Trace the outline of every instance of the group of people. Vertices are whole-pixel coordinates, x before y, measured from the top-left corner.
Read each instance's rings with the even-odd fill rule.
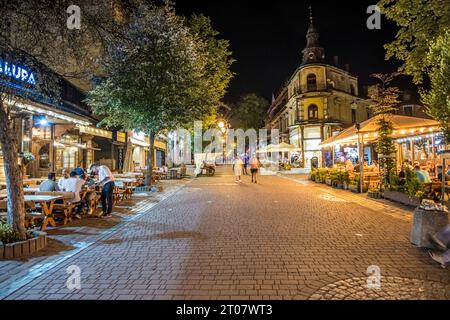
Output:
[[[353,163],[350,159],[347,159],[345,162],[345,167],[348,172],[356,172],[356,173],[360,172],[360,163],[358,160],[354,166]],[[372,160],[371,164],[369,166],[366,160],[363,163],[363,170],[366,171],[379,171],[379,165],[377,160]]]
[[[96,164],[92,164],[88,172],[79,166],[70,172],[64,168],[62,171],[62,176],[57,182],[55,172],[50,172],[48,175],[48,179],[40,184],[39,189],[42,192],[72,192],[73,194],[72,204],[76,204],[76,216],[79,217],[83,207],[89,204],[80,196],[80,195],[84,186],[88,188],[87,200],[91,200],[95,195],[95,188],[101,185],[101,201],[103,214],[101,215],[104,217],[110,217],[112,212],[113,207],[114,177],[110,170],[107,166]],[[98,181],[93,180],[98,175]]]
[[[251,178],[252,183],[257,183],[257,178],[258,170],[260,169],[261,165],[261,164],[258,157],[257,159],[256,155],[254,155],[250,158],[247,153],[246,153],[243,158],[244,158],[244,162],[239,155],[237,155],[233,164],[233,169],[235,177],[235,181],[240,183],[242,181],[241,177],[248,174],[247,169],[248,165],[250,165]]]

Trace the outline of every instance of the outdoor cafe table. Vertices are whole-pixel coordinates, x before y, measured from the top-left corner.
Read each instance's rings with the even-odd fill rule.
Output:
[[[55,221],[53,217],[53,213],[54,202],[57,200],[63,199],[63,197],[61,196],[34,195],[25,195],[23,199],[27,202],[31,202],[38,203],[41,205],[43,214],[44,214],[44,220],[41,227],[41,230],[44,231],[49,223],[50,223],[51,226],[55,227],[56,225]]]
[[[133,183],[137,182],[137,179],[131,178],[116,178],[115,176],[114,181],[117,182],[121,182],[125,184]]]
[[[35,193],[40,191],[39,187],[25,187],[24,189],[23,187],[24,193],[25,194],[35,194]]]
[[[23,184],[32,185],[37,185],[46,180],[48,179],[44,178],[32,178],[30,179],[25,179],[23,180]]]

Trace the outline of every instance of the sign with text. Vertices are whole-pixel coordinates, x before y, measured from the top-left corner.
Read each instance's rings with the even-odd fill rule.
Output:
[[[12,63],[8,61],[0,60],[0,75],[5,76],[11,80],[14,80],[25,84],[32,85],[32,86],[36,85],[36,77],[34,73],[29,69],[27,67]]]

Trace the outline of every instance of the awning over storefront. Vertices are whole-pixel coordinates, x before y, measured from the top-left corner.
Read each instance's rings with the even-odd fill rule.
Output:
[[[16,106],[20,109],[25,110],[35,114],[42,114],[47,116],[53,118],[69,122],[78,125],[87,126],[91,125],[91,122],[86,120],[86,117],[84,117],[72,114],[59,110],[51,109],[47,107],[39,105],[15,102]]]
[[[301,149],[297,148],[294,146],[283,142],[277,145],[270,144],[267,146],[257,151],[257,153],[261,153],[278,152],[291,152],[300,150]]]
[[[439,124],[436,120],[396,115],[391,115],[389,118],[393,125],[393,131],[392,138],[396,139],[414,136],[432,134],[439,132]],[[379,127],[378,122],[381,116],[376,116],[361,123],[358,131],[356,125],[346,129],[337,135],[329,138],[321,143],[321,148],[328,148],[335,145],[356,144],[358,141],[358,137],[362,137],[366,143],[376,140],[378,136],[377,130]]]

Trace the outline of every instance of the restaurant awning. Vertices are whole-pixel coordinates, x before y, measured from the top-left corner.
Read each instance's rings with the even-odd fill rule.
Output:
[[[257,153],[280,152],[290,152],[299,150],[301,149],[297,148],[294,146],[283,142],[277,145],[273,145],[271,144],[257,151]]]
[[[393,132],[392,137],[396,139],[414,136],[432,134],[439,132],[439,124],[436,120],[413,117],[397,115],[391,115],[389,118],[393,125]],[[376,140],[378,136],[377,130],[379,127],[378,122],[381,116],[379,115],[360,123],[359,131],[354,125],[344,130],[338,134],[325,140],[321,144],[321,148],[327,148],[336,145],[355,144],[358,140],[358,135],[362,136],[364,142],[370,142]]]

